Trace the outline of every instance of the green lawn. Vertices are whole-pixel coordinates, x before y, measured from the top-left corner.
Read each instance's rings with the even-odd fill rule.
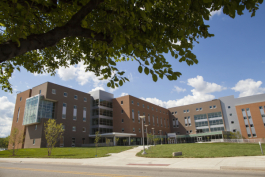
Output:
[[[145,155],[141,155],[142,151],[138,153],[137,152],[137,156],[145,157],[160,158],[171,158],[173,152],[177,152],[181,151],[182,152],[182,156],[176,156],[176,158],[201,158],[222,157],[247,156],[255,156],[262,155],[261,152],[259,144],[248,144],[228,143],[188,143],[184,144],[173,144],[157,145],[152,147],[145,151],[148,153]],[[265,152],[265,144],[262,144],[263,151]]]
[[[71,148],[65,147],[61,148],[57,147],[52,150],[52,154],[49,158],[94,158],[96,154],[96,148],[94,147],[75,147]],[[17,156],[12,156],[12,152],[7,150],[5,151],[0,151],[0,158],[48,158],[47,154],[48,154],[47,148],[34,148],[30,149],[19,149],[16,155]],[[133,146],[112,146],[110,147],[98,147],[97,152],[97,157],[102,157],[109,156],[106,154],[111,153],[117,153],[133,148]]]

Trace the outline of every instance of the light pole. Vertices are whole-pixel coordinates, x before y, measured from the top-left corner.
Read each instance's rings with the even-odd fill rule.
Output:
[[[148,145],[148,134],[147,129],[148,125],[145,125],[146,129],[146,133],[147,141],[147,147]]]
[[[160,131],[160,135],[161,145],[162,145],[161,132],[163,130],[158,130]]]
[[[144,133],[143,122],[143,118],[144,120],[145,116],[139,116],[142,120],[142,129],[143,143],[143,150],[142,154],[146,154],[145,150],[144,139]]]
[[[153,140],[155,146],[154,135],[154,128],[152,128],[153,132]]]

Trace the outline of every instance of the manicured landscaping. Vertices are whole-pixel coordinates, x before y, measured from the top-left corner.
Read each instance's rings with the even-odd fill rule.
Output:
[[[75,147],[71,148],[65,147],[61,148],[57,147],[52,150],[52,155],[48,157],[48,153],[47,148],[43,148],[25,149],[19,149],[16,155],[17,156],[12,156],[12,152],[10,151],[0,151],[0,158],[95,158],[96,152],[96,148],[94,147]],[[112,146],[110,147],[98,147],[97,152],[97,157],[103,157],[108,156],[108,153],[119,153],[119,152],[131,149],[134,146]]]
[[[160,158],[172,158],[172,153],[181,151],[182,152],[182,156],[177,156],[173,158],[201,158],[224,157],[245,156],[257,156],[262,155],[261,152],[259,144],[250,144],[228,143],[187,143],[185,144],[166,144],[153,146],[147,150],[146,149],[147,154],[145,155],[141,155],[142,151],[138,153],[137,152],[137,156],[143,157]],[[263,151],[265,152],[265,144],[262,144]]]

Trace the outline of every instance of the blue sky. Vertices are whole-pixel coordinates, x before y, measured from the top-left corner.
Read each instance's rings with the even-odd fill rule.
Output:
[[[152,76],[138,73],[138,63],[134,61],[118,63],[118,69],[126,71],[126,75],[131,81],[119,88],[114,90],[107,87],[105,81],[100,81],[96,78],[93,73],[86,73],[82,63],[66,69],[61,67],[55,76],[32,74],[21,68],[21,72],[15,71],[10,80],[14,90],[13,95],[0,90],[0,137],[6,137],[10,132],[14,108],[14,104],[16,100],[16,92],[23,91],[48,81],[51,82],[85,92],[88,92],[94,89],[101,89],[113,93],[115,97],[127,94],[135,96],[164,107],[171,107],[206,101],[225,96],[233,95],[236,97],[241,97],[263,93],[265,92],[264,79],[264,75],[265,59],[264,54],[265,48],[265,25],[264,21],[265,13],[265,4],[262,4],[257,12],[255,17],[251,18],[247,11],[241,16],[236,16],[234,20],[220,11],[214,13],[209,21],[205,22],[210,25],[209,32],[215,34],[214,37],[206,39],[199,39],[200,44],[195,44],[193,51],[199,61],[198,65],[189,66],[185,63],[180,63],[169,54],[164,54],[167,60],[172,64],[175,71],[179,71],[183,74],[177,81],[159,80],[156,83],[152,81]]]

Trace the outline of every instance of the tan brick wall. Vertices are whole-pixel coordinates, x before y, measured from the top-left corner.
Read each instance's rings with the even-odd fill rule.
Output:
[[[245,112],[247,107],[248,109],[249,107],[253,122],[253,123],[256,133],[257,137],[253,137],[256,138],[265,138],[265,129],[261,114],[260,113],[259,106],[262,106],[264,110],[265,102],[257,102],[259,103],[255,103],[240,105],[236,106],[236,108],[238,119],[239,122],[242,135],[244,138],[248,138],[247,132],[246,129],[242,112],[242,109],[245,109]],[[251,127],[250,130],[251,132]],[[251,139],[253,138],[252,136]]]
[[[11,132],[12,133],[13,128],[19,128],[17,129],[21,132],[19,133],[25,135],[25,126],[22,125],[23,121],[25,105],[26,103],[26,99],[30,97],[31,93],[31,89],[30,89],[28,90],[27,90],[18,94],[17,95],[15,107],[14,112],[12,125]],[[23,148],[24,146],[24,142],[23,144],[19,144],[18,148]],[[20,110],[18,122],[17,121],[18,110],[20,107]],[[10,149],[14,146],[10,144],[9,143],[8,149]],[[21,97],[21,102],[20,100]]]
[[[224,121],[221,105],[220,100],[214,100],[212,101],[211,101],[199,103],[188,105],[171,108],[169,108],[170,114],[170,116],[171,132],[175,132],[175,133],[179,132],[181,135],[186,134],[187,134],[186,131],[188,131],[192,130],[192,133],[189,134],[196,134],[196,130],[194,118],[194,115],[205,114],[206,114],[208,118],[208,113],[220,112],[222,113],[223,123]],[[179,124],[179,128],[173,128],[173,118],[178,118]],[[191,126],[185,126],[185,121],[184,117],[187,117],[187,120],[189,115],[191,119]],[[216,105],[216,108],[214,109],[210,109],[210,106],[213,106]],[[202,111],[196,111],[196,108],[202,108]],[[189,113],[185,112],[187,113],[182,112],[185,110],[189,110]],[[174,112],[177,111],[177,114],[173,114],[172,116],[171,112]],[[209,126],[209,121],[208,124]]]
[[[138,112],[139,110],[141,116],[145,113],[148,132],[154,128],[155,133],[157,136],[159,130],[162,130],[164,136],[166,132],[167,133],[170,133],[170,126],[168,126],[169,118],[168,110],[162,107],[153,104],[135,97],[128,95],[126,96],[125,96],[113,99],[114,125],[114,132],[121,132],[121,129],[124,128],[124,132],[127,133],[132,133],[136,134],[136,137],[142,137],[142,122],[138,123]],[[133,123],[132,118],[132,109],[134,109],[134,117],[135,121]],[[155,117],[155,126],[153,126],[153,120],[152,116],[154,115]],[[150,125],[148,125],[148,114],[150,114]],[[157,126],[157,115],[159,119],[159,126]],[[162,118],[163,120],[163,124],[162,122],[163,127],[161,127],[161,122],[160,118]],[[123,109],[125,113],[121,114],[121,113],[121,109]],[[122,118],[124,119],[124,123],[120,123]],[[166,121],[166,128],[164,122],[164,117]],[[123,105],[121,105],[121,101],[123,101]],[[137,102],[139,102],[139,106],[137,106]],[[133,132],[133,128],[135,128],[135,132]],[[139,127],[141,130],[141,132],[139,132]],[[134,103],[133,105],[132,103],[132,99]],[[146,107],[149,106],[149,109]],[[144,103],[144,107],[143,109],[143,105]],[[152,112],[152,108],[153,106],[153,110]],[[157,109],[158,111],[155,110]]]

